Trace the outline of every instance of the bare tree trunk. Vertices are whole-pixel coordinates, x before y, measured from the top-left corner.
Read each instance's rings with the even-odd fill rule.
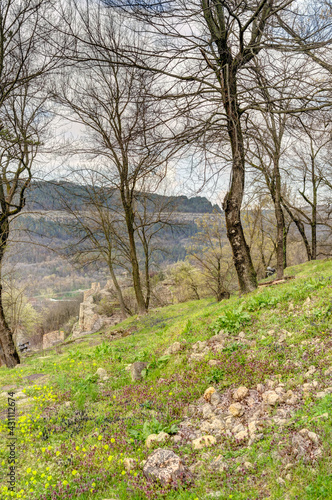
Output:
[[[151,294],[151,284],[149,270],[150,272],[149,259],[149,246],[145,236],[144,229],[143,230],[142,241],[145,258],[144,268],[145,272],[146,297],[145,302],[146,306],[146,310],[148,310],[150,302]]]
[[[128,234],[130,257],[132,268],[132,272],[133,282],[137,305],[139,314],[145,314],[147,311],[146,303],[144,297],[141,284],[140,275],[140,271],[137,256],[136,245],[134,235],[134,216],[133,212],[132,207],[126,200],[122,191],[121,192],[125,214],[126,223]]]
[[[295,216],[291,210],[284,201],[282,203],[285,209],[295,224],[301,236],[305,246],[308,261],[312,260],[312,254],[309,242],[305,233],[305,230],[303,222],[297,217]]]
[[[237,100],[236,75],[231,73],[228,65],[223,70],[224,86],[223,97],[227,118],[227,126],[231,144],[233,161],[232,166],[232,174],[230,188],[224,199],[223,208],[225,212],[227,235],[232,248],[234,264],[238,277],[239,285],[241,293],[247,293],[257,288],[257,277],[252,262],[249,248],[246,242],[241,221],[241,207],[243,198],[245,177],[245,159],[243,138],[240,121],[240,113]]]
[[[282,211],[281,202],[281,182],[279,166],[277,157],[274,160],[274,182],[275,186],[274,193],[274,203],[277,226],[277,279],[282,279],[284,272],[284,219]]]
[[[222,298],[222,292],[221,273],[221,265],[220,258],[218,258],[217,267],[217,301],[220,302]]]
[[[6,364],[7,367],[12,368],[21,362],[17,352],[15,344],[13,340],[13,335],[6,321],[4,314],[2,302],[2,263],[9,232],[9,223],[7,217],[1,222],[0,231],[0,358],[2,363]]]
[[[286,227],[285,216],[283,210],[281,209],[282,216],[283,222],[283,266],[285,270],[287,267],[287,238],[289,227],[289,225],[287,229]]]
[[[316,260],[317,256],[317,186],[315,168],[315,162],[312,156],[312,169],[311,167],[312,186],[313,190],[312,209],[311,235],[312,243],[311,241],[312,253],[312,260]]]
[[[126,305],[123,296],[121,288],[119,284],[113,268],[113,265],[111,259],[109,259],[108,264],[109,269],[110,273],[116,292],[120,307],[122,316],[123,318],[124,319],[128,317],[128,315],[131,315],[131,312]]]

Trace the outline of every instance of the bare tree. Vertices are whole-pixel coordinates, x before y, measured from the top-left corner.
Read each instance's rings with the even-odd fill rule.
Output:
[[[222,205],[225,210],[227,233],[233,252],[233,257],[241,291],[246,292],[256,289],[257,281],[248,246],[245,239],[241,219],[241,207],[243,199],[245,182],[245,151],[243,135],[243,128],[247,114],[251,109],[246,92],[251,83],[247,69],[266,44],[272,21],[276,18],[277,14],[290,5],[290,1],[280,1],[268,0],[248,2],[241,1],[236,4],[232,2],[216,0],[206,0],[185,2],[180,0],[170,3],[105,0],[106,4],[120,9],[143,23],[141,29],[148,31],[151,42],[143,54],[150,57],[147,63],[142,59],[134,61],[129,48],[123,55],[124,64],[135,64],[148,70],[161,73],[171,80],[166,97],[182,99],[186,97],[188,106],[199,99],[204,103],[206,114],[206,128],[213,122],[215,127],[219,122],[219,129],[227,129],[232,159],[229,189]],[[211,110],[212,101],[216,106]]]
[[[225,225],[221,215],[206,215],[203,219],[195,221],[198,226],[198,231],[191,239],[191,244],[187,247],[187,252],[191,259],[201,270],[206,279],[206,285],[214,294],[218,302],[225,298],[229,298],[230,285],[233,278],[232,267],[229,260],[230,252],[230,248],[227,241],[224,241],[223,236],[225,233]]]
[[[32,176],[32,165],[40,143],[40,135],[46,116],[43,97],[41,97],[42,77],[45,73],[55,68],[58,60],[48,42],[52,36],[52,30],[48,22],[52,2],[36,0],[17,1],[13,0],[2,0],[0,4],[0,167],[1,171],[0,192],[0,269],[2,265],[8,241],[11,219],[23,210],[25,202],[25,193]],[[12,334],[4,315],[2,304],[2,283],[0,274],[0,360],[11,368],[20,362],[13,340]]]
[[[9,367],[15,366],[19,360],[12,337],[12,333],[6,321],[2,305],[2,284],[1,273],[3,261],[9,240],[11,220],[21,212],[25,204],[25,194],[32,178],[32,166],[40,145],[41,136],[45,123],[44,99],[39,96],[39,90],[30,89],[30,84],[26,83],[16,90],[15,96],[9,96],[0,109],[1,121],[7,125],[2,133],[0,149],[0,205],[1,209],[0,218],[0,339],[2,350],[1,354],[2,360]]]
[[[122,212],[122,218],[126,232],[126,242],[122,242],[122,247],[128,255],[137,305],[139,313],[145,313],[148,309],[150,293],[148,286],[146,297],[144,293],[137,245],[139,239],[146,251],[147,237],[147,223],[142,224],[141,215],[137,209],[137,194],[148,183],[151,191],[156,191],[166,175],[169,162],[173,159],[180,146],[174,140],[174,134],[168,125],[167,112],[164,106],[151,98],[153,86],[157,85],[156,77],[136,67],[125,67],[119,63],[119,55],[128,44],[139,53],[135,37],[128,39],[122,28],[118,27],[110,12],[102,13],[88,7],[86,11],[79,8],[79,27],[76,33],[71,33],[77,41],[77,50],[74,55],[77,62],[76,70],[71,72],[53,97],[67,110],[67,118],[84,126],[85,133],[83,141],[75,148],[75,153],[80,153],[91,162],[88,169],[95,177],[95,184],[110,192],[114,190]],[[80,49],[86,52],[86,61],[80,61]],[[147,260],[145,260],[145,277],[148,285]],[[115,233],[114,225],[110,224],[109,228],[113,237]],[[145,259],[149,258],[147,250]]]
[[[297,186],[297,196],[293,196],[291,201],[288,196],[287,205],[296,213],[296,217],[301,221],[304,232],[305,232],[305,226],[310,226],[310,245],[307,236],[305,244],[308,260],[316,260],[317,256],[317,244],[318,246],[317,233],[318,227],[326,224],[323,204],[325,196],[324,192],[328,183],[331,174],[326,157],[331,145],[331,129],[329,125],[330,117],[320,111],[319,116],[315,113],[310,116],[298,117],[294,131],[296,133],[297,143],[294,148],[295,155],[292,159],[294,166],[291,170],[290,180]]]

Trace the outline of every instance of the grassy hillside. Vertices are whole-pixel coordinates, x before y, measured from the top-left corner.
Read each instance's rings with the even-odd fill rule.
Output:
[[[277,286],[262,288],[245,297],[235,297],[218,304],[210,300],[195,301],[152,311],[144,318],[130,318],[116,328],[126,335],[113,341],[110,331],[93,335],[62,345],[62,353],[26,358],[25,363],[13,370],[0,368],[1,485],[7,484],[8,462],[7,392],[14,391],[18,415],[15,423],[17,492],[12,493],[1,486],[0,498],[103,500],[108,499],[231,499],[332,499],[331,455],[332,449],[332,330],[332,260],[325,260],[290,268],[286,271],[297,278]],[[189,486],[166,487],[147,481],[143,475],[142,462],[158,447],[172,449],[192,471],[193,480]],[[232,417],[228,409],[234,402],[234,391],[243,385],[250,391],[240,402],[244,414]],[[132,382],[127,366],[136,361],[149,362],[142,381]],[[167,442],[146,448],[146,436],[162,431],[170,435]],[[207,434],[215,437],[215,444],[194,450],[193,437]],[[218,406],[208,405],[202,396],[208,387],[213,387],[220,396]],[[215,416],[227,423],[226,428],[215,433],[211,423]],[[165,350],[175,342],[180,342],[182,348],[177,353],[165,355]],[[108,380],[101,380],[96,372],[99,367],[107,370]],[[269,390],[280,398],[272,404],[267,398]],[[130,469],[127,458],[135,459]],[[196,344],[210,339],[210,343]]]

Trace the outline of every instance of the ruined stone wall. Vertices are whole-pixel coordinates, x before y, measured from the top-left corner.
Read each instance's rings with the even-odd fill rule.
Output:
[[[55,331],[48,333],[43,336],[43,349],[47,349],[52,347],[56,344],[60,342],[64,341],[64,335],[65,335],[63,331]]]

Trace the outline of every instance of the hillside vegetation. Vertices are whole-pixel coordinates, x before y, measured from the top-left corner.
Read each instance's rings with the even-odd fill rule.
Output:
[[[1,498],[98,500],[107,499],[171,499],[192,500],[214,498],[239,500],[250,499],[332,499],[331,453],[332,449],[332,260],[312,262],[288,269],[287,274],[296,277],[283,284],[262,288],[244,297],[235,296],[218,304],[211,299],[189,302],[153,310],[147,316],[130,318],[111,330],[84,337],[75,341],[67,340],[56,352],[25,358],[24,363],[12,370],[0,368],[1,408]],[[144,461],[158,448],[168,448],[180,457],[191,474],[188,484],[163,485],[145,478],[143,471]],[[7,489],[8,460],[7,396],[13,390],[19,414],[16,421],[17,485],[15,494]],[[143,380],[132,381],[128,365],[138,361],[148,363],[142,374]],[[205,442],[196,440],[205,435],[211,436]],[[159,436],[145,441],[151,433]]]

